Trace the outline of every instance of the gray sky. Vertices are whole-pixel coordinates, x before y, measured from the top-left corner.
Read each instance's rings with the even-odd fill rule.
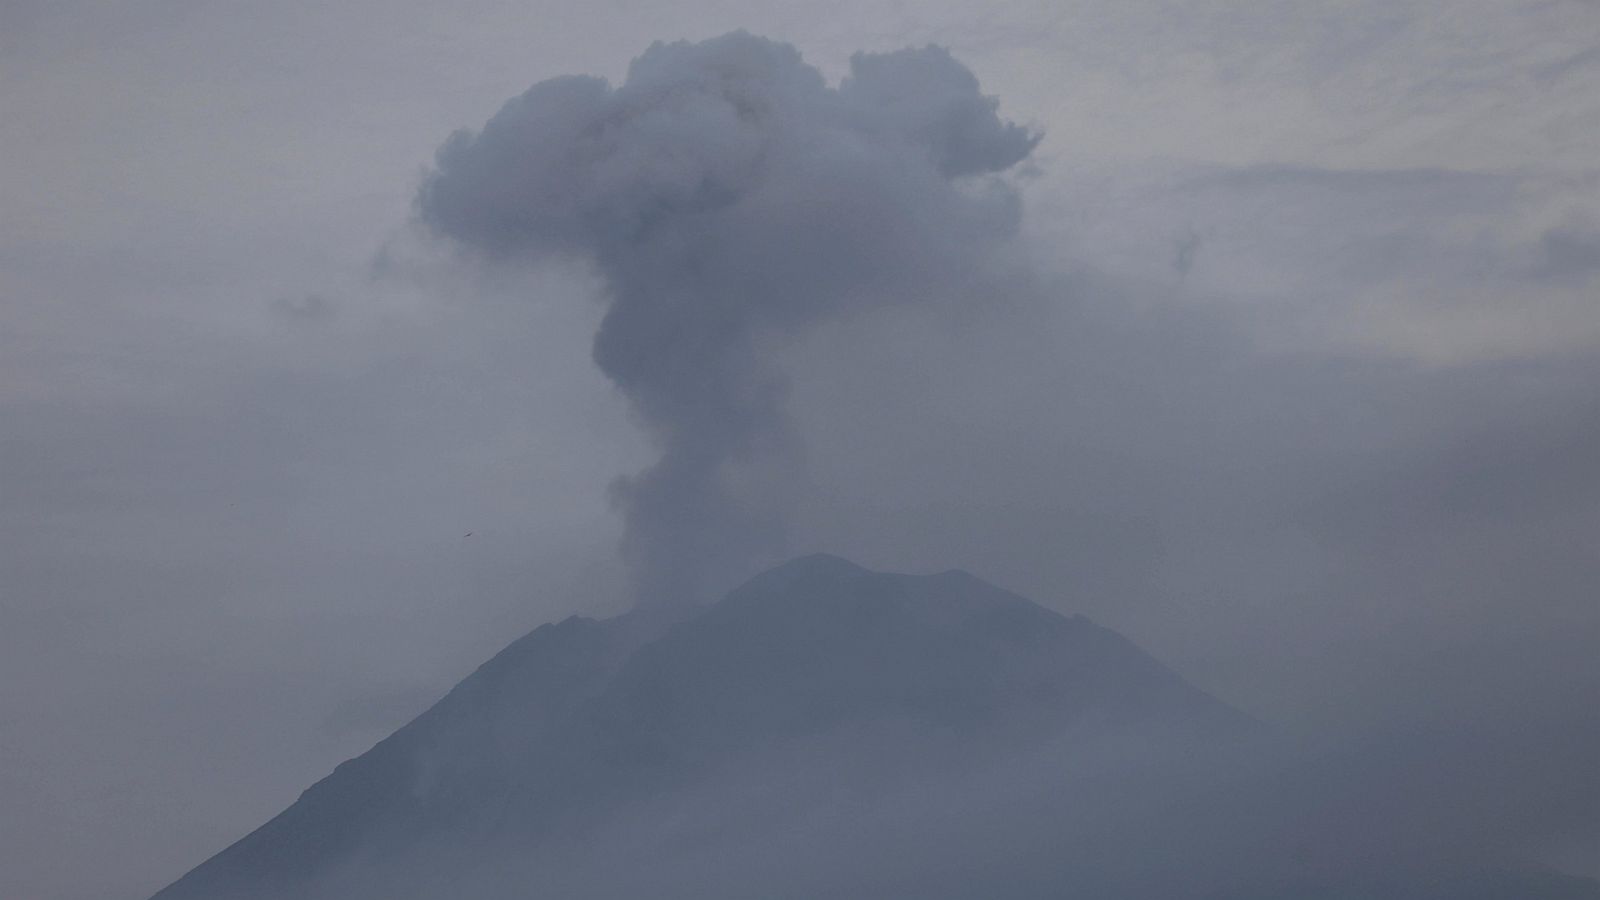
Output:
[[[525,268],[478,266],[412,227],[413,199],[439,144],[540,80],[570,73],[619,80],[650,42],[747,30],[790,43],[833,81],[854,53],[938,42],[974,71],[1003,114],[1046,135],[1011,183],[1024,201],[1017,266],[984,293],[821,322],[774,351],[806,467],[783,554],[827,550],[882,569],[959,568],[1121,630],[1197,682],[1268,720],[1341,736],[1420,722],[1519,736],[1510,768],[1593,788],[1600,670],[1600,111],[1600,8],[1591,2],[989,3],[378,4],[0,3],[0,882],[0,896],[118,899],[145,895],[280,809],[308,784],[402,723],[511,638],[554,616],[618,611],[630,596],[606,486],[652,462],[652,445],[589,354],[603,310],[596,273],[565,262]],[[1600,876],[1596,815],[1538,816],[1511,839],[1554,864]]]

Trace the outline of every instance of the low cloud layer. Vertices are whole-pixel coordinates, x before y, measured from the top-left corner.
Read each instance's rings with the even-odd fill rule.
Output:
[[[603,282],[608,308],[594,341],[594,360],[625,395],[660,449],[660,458],[646,472],[616,481],[612,495],[627,519],[624,546],[641,602],[701,601],[780,547],[795,504],[800,447],[783,408],[788,384],[772,361],[773,349],[816,323],[874,306],[925,301],[955,284],[973,292],[994,246],[1016,232],[1020,201],[1004,183],[989,178],[1026,158],[1039,139],[1023,127],[1003,121],[971,72],[939,47],[852,56],[849,75],[834,88],[789,45],[738,32],[701,43],[656,44],[634,62],[616,89],[599,78],[567,77],[542,82],[505,105],[479,132],[457,132],[441,149],[417,200],[421,217],[432,229],[501,263],[570,255],[591,261]]]

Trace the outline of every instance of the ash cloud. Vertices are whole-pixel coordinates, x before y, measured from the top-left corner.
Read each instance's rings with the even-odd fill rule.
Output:
[[[619,87],[589,76],[543,81],[509,102],[477,132],[459,131],[444,144],[417,197],[422,223],[497,265],[564,257],[587,260],[602,279],[608,308],[594,341],[593,360],[625,395],[660,451],[654,466],[614,484],[613,498],[627,520],[623,548],[642,602],[701,601],[780,547],[798,496],[801,448],[784,408],[788,383],[771,354],[812,326],[870,308],[917,304],[981,283],[1020,221],[1020,198],[999,175],[1028,157],[1040,136],[1002,118],[971,72],[938,46],[853,56],[849,74],[834,87],[792,47],[740,32],[699,43],[656,43],[634,62]]]

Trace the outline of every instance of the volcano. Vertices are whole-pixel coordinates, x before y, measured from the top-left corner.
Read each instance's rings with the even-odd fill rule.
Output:
[[[157,894],[155,900],[599,897],[914,897],[1179,896],[1188,870],[1226,868],[1229,848],[1176,851],[1165,803],[1194,806],[1202,796],[1169,763],[1231,752],[1265,732],[1254,720],[1190,684],[1118,634],[1079,616],[1064,616],[958,570],[920,577],[876,572],[821,554],[773,568],[704,608],[644,609],[608,620],[575,617],[539,628],[504,649],[417,718],[305,791],[288,809]],[[1518,897],[1597,897],[1592,884],[1556,880],[1535,890],[1515,881]],[[1149,845],[1148,860],[1112,852],[1131,843]]]

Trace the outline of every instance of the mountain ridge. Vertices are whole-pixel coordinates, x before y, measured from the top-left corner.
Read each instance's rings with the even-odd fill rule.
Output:
[[[1185,779],[1152,780],[1141,773],[1144,759],[1198,757],[1263,731],[1259,723],[1190,684],[1122,636],[1079,615],[1065,616],[958,569],[918,576],[875,572],[835,556],[815,553],[770,569],[706,606],[640,610],[605,620],[574,616],[538,627],[494,655],[422,714],[312,786],[284,811],[156,894],[153,900],[307,900],[409,898],[822,896],[1058,896],[1071,876],[1049,844],[1032,846],[1061,827],[1066,849],[1096,840],[1095,818],[1058,822],[1060,803],[1105,814],[1113,831],[1169,785],[1191,805],[1206,802]],[[946,832],[986,853],[950,871],[951,860],[923,845]],[[1081,880],[1080,889],[1106,896],[1175,896],[1109,892],[1110,881]],[[1018,830],[1027,849],[1007,848],[997,835]]]

